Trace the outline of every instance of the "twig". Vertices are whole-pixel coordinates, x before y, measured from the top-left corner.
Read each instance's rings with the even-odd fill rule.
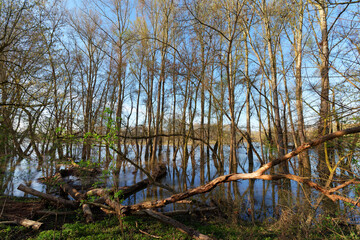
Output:
[[[36,211],[37,214],[52,215],[68,215],[76,213],[73,211],[60,212],[56,211],[40,210]]]
[[[0,215],[0,217],[1,217],[4,211],[7,199],[8,198],[5,198],[2,208]]]
[[[153,238],[160,239],[162,238],[159,236],[153,235],[142,230],[138,227],[138,223],[136,220],[135,225],[136,223],[136,228],[137,228],[139,232],[149,236]]]
[[[99,203],[87,201],[83,201],[86,203],[90,205],[91,205],[101,208],[109,210],[113,210],[112,208],[106,205]]]
[[[152,210],[151,210],[148,209],[143,211],[152,217],[153,217],[167,224],[171,225],[180,231],[186,234],[195,239],[202,240],[210,240],[215,239],[203,234],[202,234],[194,229],[191,228],[173,219],[158,212],[156,212]]]

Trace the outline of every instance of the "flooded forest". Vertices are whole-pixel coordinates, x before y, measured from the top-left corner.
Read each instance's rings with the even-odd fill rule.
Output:
[[[305,226],[313,226],[323,215],[342,220],[348,224],[359,224],[360,188],[360,3],[354,0],[268,0],[83,0],[79,1],[45,0],[2,0],[0,4],[0,196],[39,197],[69,206],[81,206],[87,222],[92,222],[91,210],[98,207],[121,217],[141,212],[163,215],[167,212],[216,208],[234,218],[253,223],[279,219],[290,214],[297,214]],[[201,235],[198,239],[209,239]]]

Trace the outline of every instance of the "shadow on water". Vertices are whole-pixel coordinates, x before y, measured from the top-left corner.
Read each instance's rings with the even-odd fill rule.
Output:
[[[301,205],[305,200],[301,186],[295,182],[288,182],[284,184],[279,181],[251,180],[239,180],[239,181],[220,185],[211,192],[193,197],[195,199],[208,204],[227,208],[223,210],[231,214],[252,222],[266,219],[279,217],[281,208],[287,208]],[[184,160],[183,149],[172,147],[163,146],[158,160],[167,163],[168,173],[161,183],[168,185],[178,193],[204,184],[219,176],[229,173],[228,147],[224,146],[223,152],[225,160],[221,163],[219,160],[205,154],[205,159],[200,160],[200,147],[197,147],[193,153],[188,155],[190,159]],[[41,167],[35,157],[24,159],[15,158],[6,158],[2,166],[8,170],[1,172],[1,193],[14,196],[24,196],[23,192],[17,190],[18,184],[24,184],[39,191],[46,192],[52,191],[46,185],[39,183],[37,179],[54,175],[65,163],[70,163],[70,159],[60,161],[46,157]],[[91,162],[99,163],[104,172],[99,177],[90,181],[92,186],[105,186],[110,188],[115,185],[120,187],[131,185],[146,178],[145,174],[127,162],[116,163],[116,157],[109,158],[105,148],[98,148],[92,152]],[[127,199],[123,204],[132,204],[144,201],[166,198],[172,194],[166,190],[154,186],[150,186]],[[237,172],[242,173],[248,171],[246,147],[239,147],[237,151],[239,162]],[[152,169],[152,165],[144,162],[145,156],[136,159],[135,152],[130,145],[127,149],[127,156],[131,159],[135,159],[139,165],[148,170]],[[163,211],[187,208],[190,207],[180,204],[170,204]],[[290,173],[297,173],[296,161],[290,160]],[[254,170],[260,168],[260,162],[254,156]],[[74,184],[84,184],[83,180],[72,179]],[[81,149],[73,149],[78,153],[80,158]],[[310,155],[316,156],[313,151]],[[145,148],[140,152],[144,154]],[[189,146],[189,153],[192,146]]]

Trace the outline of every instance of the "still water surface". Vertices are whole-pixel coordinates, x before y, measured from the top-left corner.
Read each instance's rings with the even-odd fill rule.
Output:
[[[289,183],[281,196],[278,195],[280,187],[278,181],[253,180],[241,180],[233,183],[222,184],[209,193],[196,196],[193,199],[199,200],[210,205],[214,204],[222,206],[229,206],[230,210],[236,212],[243,219],[252,219],[261,220],[270,217],[277,217],[282,206],[293,208],[304,201],[302,194],[301,187],[295,182]],[[166,177],[162,179],[161,183],[167,185],[179,192],[202,185],[219,176],[229,173],[229,164],[227,160],[228,147],[224,146],[224,163],[223,168],[217,168],[212,156],[206,156],[206,147],[205,150],[205,158],[200,164],[200,152],[199,148],[195,149],[193,156],[186,162],[183,161],[183,154],[181,149],[177,152],[175,160],[170,158],[173,156],[173,147],[162,146],[162,161],[166,162],[168,171]],[[2,187],[2,192],[7,195],[20,196],[24,196],[23,192],[17,190],[18,184],[24,184],[39,191],[46,192],[51,191],[48,187],[38,182],[38,178],[52,176],[59,167],[58,162],[53,159],[49,158],[40,167],[35,157],[26,159],[16,159],[7,166],[7,171],[1,175]],[[91,184],[97,183],[110,188],[114,185],[114,181],[118,186],[128,186],[133,184],[146,178],[146,175],[139,170],[137,170],[129,163],[124,162],[118,174],[113,174],[112,171],[106,171],[97,178],[92,180]],[[132,204],[141,202],[147,200],[152,200],[164,198],[172,195],[168,191],[154,186],[150,186],[127,199],[123,204]],[[105,155],[105,151],[101,148],[93,152],[91,161],[100,163],[102,169],[106,168],[112,170],[111,166],[115,166],[115,157],[110,163],[106,164]],[[238,174],[248,170],[247,156],[245,147],[239,147],[237,151],[239,163],[238,168]],[[189,206],[178,204],[172,204],[163,209],[165,211],[188,208]],[[132,148],[128,148],[128,157],[134,160],[135,154]],[[297,162],[295,158],[290,165],[290,171],[294,172]],[[254,170],[260,167],[260,163],[254,155]],[[149,166],[144,161],[138,161],[139,164],[147,170]],[[83,180],[72,178],[72,182],[80,185]],[[81,148],[74,149],[75,154],[80,156]],[[260,147],[258,146],[256,151],[260,152]],[[89,184],[88,178],[85,183]]]

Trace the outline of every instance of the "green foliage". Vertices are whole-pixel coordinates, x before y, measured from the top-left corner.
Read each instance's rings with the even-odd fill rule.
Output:
[[[112,117],[113,112],[110,108],[106,108],[104,111],[103,116],[106,121],[106,126],[108,130],[106,135],[102,136],[96,133],[92,132],[86,132],[82,138],[77,139],[76,140],[75,135],[66,133],[64,128],[58,127],[55,130],[55,131],[57,135],[61,135],[63,142],[65,139],[69,141],[74,141],[85,143],[91,140],[92,146],[96,143],[100,143],[104,142],[112,148],[118,138],[116,134],[118,130],[116,123],[119,119],[114,120]]]
[[[56,133],[59,134],[57,133],[62,133],[63,132],[63,128],[59,127],[58,126],[55,130]]]
[[[116,237],[119,233],[119,227],[115,225],[115,226],[110,225],[108,221],[103,221],[91,224],[85,224],[80,222],[76,222],[72,224],[67,224],[63,225],[62,230],[54,230],[44,231],[39,234],[35,239],[39,240],[56,239],[97,239],[120,239]]]
[[[100,167],[100,163],[94,162],[90,160],[79,160],[81,161],[77,163],[79,167],[88,169],[92,169],[95,168]]]
[[[102,240],[109,239],[154,239],[139,232],[138,228],[135,226],[137,221],[139,228],[152,234],[161,236],[164,239],[188,239],[185,235],[176,231],[171,227],[149,219],[136,218],[132,217],[127,217],[124,223],[125,233],[126,233],[124,237],[121,236],[121,230],[118,221],[115,217],[110,217],[100,221],[90,224],[80,222],[76,222],[71,224],[64,224],[61,230],[49,230],[40,232],[38,235],[32,238],[34,240],[49,240],[56,239],[54,240],[73,239],[71,240],[94,239]]]
[[[245,239],[359,239],[357,234],[358,232],[354,226],[342,224],[340,212],[335,218],[323,215],[309,228],[304,228],[301,223],[297,220],[301,218],[300,212],[293,215],[287,215],[282,221],[278,221],[274,223],[253,223],[241,221],[235,222],[228,218],[212,216],[209,217],[189,215],[175,216],[174,219],[204,234],[220,239],[228,240]],[[32,240],[73,239],[77,240],[84,239],[153,239],[153,238],[140,232],[140,229],[150,234],[158,236],[164,239],[190,239],[189,237],[170,226],[157,221],[149,217],[132,216],[123,218],[124,235],[122,236],[121,229],[118,219],[114,216],[109,216],[102,220],[89,224],[83,222],[82,213],[80,208],[74,223],[67,223],[62,226],[44,226],[53,228],[49,230],[36,231],[22,227],[14,226],[0,225],[0,239],[34,239]],[[46,224],[50,222],[45,220]]]
[[[22,226],[13,226],[0,224],[0,239],[20,239],[19,236],[22,236],[22,239],[26,239],[32,232],[33,231]]]
[[[119,199],[123,198],[123,192],[124,191],[120,190],[114,193],[114,197],[115,199]]]
[[[118,140],[117,133],[119,129],[117,128],[116,123],[112,117],[113,112],[110,108],[106,108],[103,114],[103,115],[106,120],[106,126],[108,130],[107,133],[104,138],[105,143],[111,147],[111,148],[114,147],[115,142]]]
[[[23,227],[12,227],[8,225],[0,225],[0,236],[5,239],[9,238],[14,235],[18,233],[17,232],[25,230],[25,228]]]
[[[325,239],[323,238],[330,239],[360,239],[357,235],[357,231],[354,227],[350,225],[346,226],[340,216],[341,213],[337,213],[338,216],[336,218],[328,216],[319,216],[319,218],[317,222],[313,227],[309,235],[311,239],[321,239],[319,238]]]
[[[101,180],[99,180],[95,182],[91,185],[95,188],[97,188],[101,186],[104,182]]]

